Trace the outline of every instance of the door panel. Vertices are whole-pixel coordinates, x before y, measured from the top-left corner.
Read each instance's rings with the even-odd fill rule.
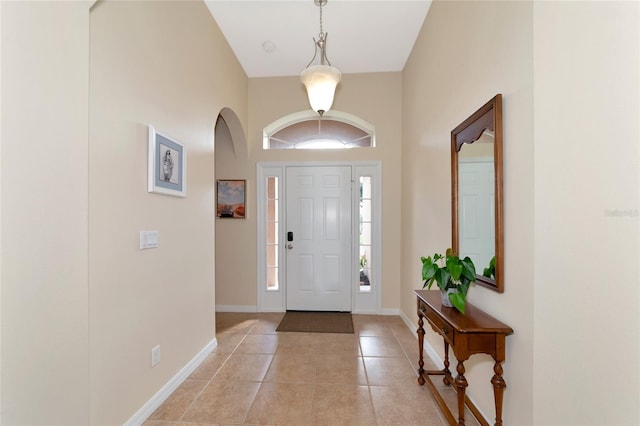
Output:
[[[488,265],[494,254],[495,236],[494,199],[494,168],[492,162],[462,162],[459,166],[459,191],[461,216],[459,233],[460,253],[470,257],[477,267]],[[481,270],[476,272],[482,274]]]
[[[293,232],[293,241],[288,244],[287,254],[286,281],[287,285],[286,294],[287,310],[302,310],[351,311],[351,305],[351,219],[351,166],[319,166],[317,167],[286,167],[286,203],[287,231]]]

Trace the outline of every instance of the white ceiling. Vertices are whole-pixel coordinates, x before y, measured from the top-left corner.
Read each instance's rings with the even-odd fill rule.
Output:
[[[307,65],[313,56],[314,50],[313,38],[318,36],[320,28],[320,8],[311,0],[292,0],[282,1],[260,0],[205,0],[207,5],[249,78],[298,75]],[[410,53],[431,4],[431,0],[328,0],[327,5],[322,8],[323,18],[323,29],[327,35],[327,56],[330,62],[343,73],[385,72],[402,70]],[[267,52],[263,46],[266,42],[274,46],[273,52]]]

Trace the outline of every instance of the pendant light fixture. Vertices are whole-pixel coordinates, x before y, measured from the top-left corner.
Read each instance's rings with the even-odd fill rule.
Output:
[[[313,58],[302,72],[300,77],[302,82],[306,87],[309,102],[312,109],[322,115],[331,108],[336,87],[341,79],[341,74],[339,70],[331,65],[326,55],[326,50],[327,34],[323,32],[322,11],[323,6],[327,5],[327,0],[314,0],[314,2],[320,9],[320,30],[317,41],[314,37],[315,50]],[[318,56],[319,56],[319,64],[312,65]]]

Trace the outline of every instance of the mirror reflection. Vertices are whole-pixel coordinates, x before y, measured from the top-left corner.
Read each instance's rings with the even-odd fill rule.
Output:
[[[471,144],[465,143],[461,148],[458,154],[458,204],[459,232],[458,236],[459,246],[458,250],[461,257],[468,256],[472,259],[477,269],[477,273],[491,279],[495,279],[495,184],[494,161],[494,132],[485,129],[480,138]]]
[[[476,268],[476,283],[499,292],[504,292],[503,271],[503,226],[502,143],[502,108],[501,95],[498,94],[460,124],[451,133],[452,231],[452,249],[462,257],[469,256],[473,261]]]

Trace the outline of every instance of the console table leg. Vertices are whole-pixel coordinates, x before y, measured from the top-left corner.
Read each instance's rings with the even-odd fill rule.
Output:
[[[443,365],[444,363],[444,368],[443,372],[444,372],[443,382],[445,385],[449,385],[452,383],[451,380],[452,376],[450,371],[449,368],[450,364],[449,359],[449,345],[447,341],[443,339],[444,341],[444,347],[445,357]]]
[[[494,372],[495,374],[491,380],[494,390],[494,394],[496,415],[496,419],[495,426],[502,426],[502,411],[503,395],[506,384],[502,376],[503,370],[501,366],[501,362],[496,362],[494,366]]]
[[[423,376],[424,372],[423,348],[424,342],[424,336],[425,332],[423,326],[424,325],[423,321],[423,317],[419,315],[418,325],[419,325],[417,332],[418,336],[419,359],[418,366],[419,364],[418,374],[419,372],[418,383],[424,386],[425,380]]]
[[[455,385],[457,390],[458,408],[458,426],[464,426],[465,424],[464,416],[465,406],[465,391],[468,384],[467,380],[464,376],[465,369],[462,361],[459,361],[457,365],[457,370],[458,374],[455,379]]]

